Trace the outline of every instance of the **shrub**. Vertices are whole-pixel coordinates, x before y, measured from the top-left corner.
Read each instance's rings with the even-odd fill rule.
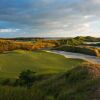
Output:
[[[31,87],[36,78],[35,76],[35,72],[28,70],[24,71],[22,71],[19,76],[19,81],[20,85],[24,85],[28,87]]]

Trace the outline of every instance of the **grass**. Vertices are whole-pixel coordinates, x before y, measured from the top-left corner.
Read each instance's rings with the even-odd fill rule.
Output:
[[[94,99],[90,99],[91,93],[93,97],[94,96],[94,98],[98,97],[99,94],[97,95],[93,95],[95,94],[95,90],[98,89],[95,87],[99,86],[100,88],[100,65],[90,64],[86,63],[88,64],[83,64],[72,69],[64,73],[59,73],[61,74],[52,77],[47,80],[42,81],[44,82],[38,82],[35,86],[34,84],[33,88],[37,87],[46,93],[46,95],[54,97],[54,99],[52,100],[94,100]],[[97,98],[99,99],[95,99],[97,100],[99,100],[100,98]],[[99,93],[100,93],[99,91],[98,94]]]
[[[37,80],[33,83],[33,86],[29,89],[23,86],[22,87],[16,86],[17,87],[11,86],[4,86],[0,85],[0,100],[44,100],[92,100],[91,97],[91,93],[92,95],[95,99],[98,95],[95,96],[94,93],[97,87],[100,83],[100,65],[90,64],[91,63],[81,64],[86,61],[84,61],[79,59],[72,59],[66,58],[60,55],[48,52],[40,51],[35,52],[18,50],[17,51],[7,52],[9,53],[0,54],[0,68],[1,66],[0,73],[0,77],[5,78],[14,78],[22,71],[26,69],[30,69],[36,72],[38,73],[36,74],[41,74],[45,76],[51,74],[48,78]],[[53,74],[56,73],[58,74]]]
[[[57,74],[48,78],[49,79],[36,81],[30,89],[28,89],[24,87],[18,87],[4,86],[0,86],[0,100],[100,100],[99,98],[97,99],[96,99],[99,95],[95,94],[97,87],[98,85],[100,88],[100,71],[100,67],[99,65],[87,64],[83,64],[81,65],[76,67],[66,72]],[[91,98],[91,93],[94,98],[95,99]]]
[[[5,78],[14,78],[18,76],[21,71],[28,69],[32,70],[36,72],[38,73],[36,74],[50,74],[54,73],[63,72],[73,68],[74,67],[81,64],[81,63],[85,61],[77,59],[69,59],[68,57],[68,59],[60,55],[47,52],[41,51],[33,52],[29,51],[18,50],[9,52],[1,54],[0,55],[0,77]]]

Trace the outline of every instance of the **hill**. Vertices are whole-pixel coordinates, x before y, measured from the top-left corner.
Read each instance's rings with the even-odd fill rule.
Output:
[[[49,79],[45,81],[39,83],[34,86],[34,87],[38,87],[39,88],[46,93],[46,95],[52,96],[53,100],[100,100],[100,65],[93,64],[87,63],[85,64],[84,64],[80,66],[78,66],[74,68],[73,69],[61,74],[57,75],[56,76]]]
[[[32,88],[28,89],[24,87],[18,87],[4,86],[0,87],[0,100],[33,100],[100,100],[100,90],[99,92],[100,86],[100,65],[91,64],[87,63],[89,64],[83,64],[73,68],[72,69],[62,73],[59,73],[55,75],[49,77],[48,79],[37,81],[34,83]]]
[[[88,63],[88,62],[78,59],[72,59],[66,58],[60,55],[48,52],[42,51],[35,51],[15,50],[16,51],[11,51],[5,52],[0,54],[0,100],[46,100],[100,100],[100,65]],[[28,88],[24,86],[20,86],[13,84],[17,82],[16,79],[18,79],[19,73],[23,71],[24,70],[26,70],[29,69],[35,72],[36,72],[36,79],[33,83],[31,88]],[[8,84],[4,85],[3,86],[2,82],[8,82]]]

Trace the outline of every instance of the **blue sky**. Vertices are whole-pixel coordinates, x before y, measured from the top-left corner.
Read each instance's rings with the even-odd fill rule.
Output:
[[[93,36],[100,37],[100,0],[0,0],[0,37],[62,37],[81,36],[86,36],[90,35]]]

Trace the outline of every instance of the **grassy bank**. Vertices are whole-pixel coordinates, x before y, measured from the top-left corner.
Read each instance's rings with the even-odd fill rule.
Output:
[[[5,86],[0,87],[0,100],[96,100],[94,99],[99,100],[99,97],[98,99],[96,98],[100,96],[96,93],[96,91],[99,87],[100,81],[100,66],[98,65],[89,64],[85,64],[80,66],[74,67],[72,69],[62,73],[60,73],[56,75],[52,76],[45,80],[39,81],[38,81],[34,83],[32,88],[28,89],[24,87],[15,87]],[[92,96],[93,98],[90,97]]]

